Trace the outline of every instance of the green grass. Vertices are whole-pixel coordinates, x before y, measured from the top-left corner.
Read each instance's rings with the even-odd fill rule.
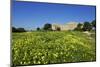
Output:
[[[57,32],[50,31],[52,32],[33,32],[17,33],[12,33],[12,63],[15,65],[22,65],[39,64],[44,64],[61,63],[73,62],[90,61],[95,61],[96,59],[96,54],[95,51],[96,53],[95,45],[96,47],[95,40],[95,36],[93,35],[88,35],[84,33],[75,31],[70,31],[66,32],[62,31],[63,32],[55,31]]]

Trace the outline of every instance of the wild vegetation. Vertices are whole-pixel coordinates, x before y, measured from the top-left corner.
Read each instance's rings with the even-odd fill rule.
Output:
[[[55,31],[54,32],[51,28],[51,24],[48,23],[44,25],[43,29],[42,29],[38,27],[37,30],[38,31],[31,32],[33,31],[28,32],[23,28],[18,28],[12,27],[12,56],[12,60],[13,66],[20,65],[43,64],[61,63],[72,62],[91,61],[95,61],[96,59],[96,45],[95,38],[96,20],[95,20],[91,22],[84,22],[83,24],[79,23],[76,28],[72,31],[60,31],[60,29],[58,29]],[[87,31],[89,32],[84,32]]]
[[[12,61],[13,65],[23,65],[44,64],[60,63],[71,62],[78,62],[85,61],[83,62],[88,61],[95,61],[96,59],[96,49],[95,45],[96,47],[95,40],[95,33],[90,35],[88,35],[82,32],[76,31],[49,31],[47,32],[37,31],[35,32],[28,32],[16,33],[12,33]]]

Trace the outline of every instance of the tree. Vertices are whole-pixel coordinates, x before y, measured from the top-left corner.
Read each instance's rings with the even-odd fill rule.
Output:
[[[12,32],[16,32],[18,30],[14,27],[12,27]]]
[[[38,27],[37,30],[38,31],[41,29]]]
[[[80,31],[82,31],[82,28],[83,24],[79,23],[75,29],[75,30]]]
[[[27,31],[23,28],[17,28],[17,32],[25,32]]]
[[[89,31],[93,28],[92,27],[91,23],[87,22],[84,22],[83,29],[85,31]]]
[[[96,28],[96,20],[94,20],[90,23],[93,25],[91,26]]]
[[[23,28],[18,28],[12,27],[12,32],[25,32],[27,31]]]
[[[52,25],[48,23],[45,24],[43,29],[46,30],[52,30]]]

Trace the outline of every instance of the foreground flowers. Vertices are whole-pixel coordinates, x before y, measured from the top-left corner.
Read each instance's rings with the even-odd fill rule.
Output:
[[[55,32],[38,32],[22,33],[13,33],[12,36],[12,61],[14,65],[21,65],[38,64],[42,64],[59,63],[72,62],[89,61],[95,61],[96,56],[94,55],[96,55],[95,46],[96,46],[95,43],[95,37],[93,37],[90,35],[85,34],[81,32],[70,31],[66,32],[57,31]]]

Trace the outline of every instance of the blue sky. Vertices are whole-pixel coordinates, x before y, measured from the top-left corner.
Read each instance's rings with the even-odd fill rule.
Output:
[[[46,23],[51,23],[51,24],[55,23],[62,24],[66,24],[68,22],[72,22],[70,21],[77,22],[83,22],[87,21],[90,22],[95,19],[95,6],[87,6],[75,5],[55,4],[42,3],[30,2],[24,2],[14,1],[12,5],[12,26],[17,27],[22,27],[26,29],[36,29],[38,27],[44,27],[42,26]]]

